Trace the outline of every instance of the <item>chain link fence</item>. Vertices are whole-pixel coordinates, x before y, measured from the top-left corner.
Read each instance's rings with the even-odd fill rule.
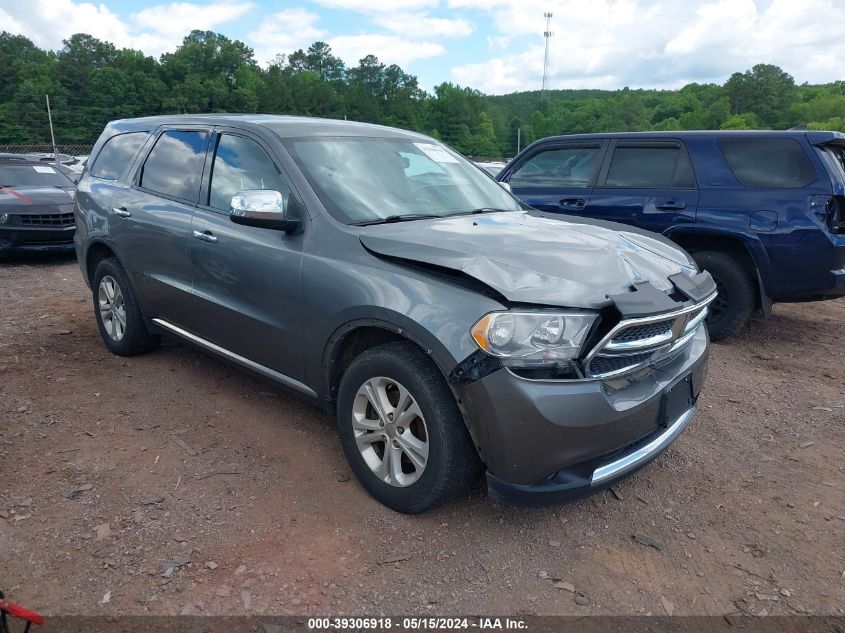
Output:
[[[5,153],[35,155],[41,155],[41,158],[52,158],[53,154],[53,146],[49,144],[4,144],[0,143],[0,154]],[[88,156],[93,146],[93,142],[89,144],[57,144],[56,149],[59,154],[60,161],[65,162],[67,157]]]

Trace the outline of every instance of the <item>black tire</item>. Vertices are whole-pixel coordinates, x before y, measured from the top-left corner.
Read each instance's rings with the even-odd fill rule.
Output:
[[[436,507],[463,490],[467,489],[479,475],[481,464],[454,397],[441,373],[431,360],[412,343],[396,342],[381,345],[367,350],[354,359],[346,370],[340,383],[337,411],[338,430],[345,455],[353,472],[370,495],[386,506],[399,512],[411,514],[424,512]],[[378,377],[385,377],[407,390],[419,406],[428,443],[428,455],[426,463],[417,480],[403,487],[392,485],[380,478],[368,464],[358,446],[353,425],[353,406],[360,388],[368,381]],[[362,401],[369,412],[373,409],[366,399]],[[408,454],[404,453],[401,460],[408,460]],[[379,444],[373,444],[375,451]]]
[[[711,305],[707,320],[708,331],[712,340],[719,341],[734,335],[746,326],[757,303],[755,284],[747,270],[737,258],[729,254],[715,251],[701,251],[692,254],[701,269],[709,271],[716,283],[719,294]]]
[[[155,349],[160,341],[160,337],[150,333],[147,329],[136,297],[125,272],[117,260],[112,257],[101,261],[95,269],[92,286],[95,316],[100,334],[107,348],[116,355],[125,356],[133,356],[147,353]],[[101,284],[106,277],[112,279],[119,290],[125,315],[125,325],[121,336],[117,339],[113,328],[104,319],[103,312],[100,308],[100,294]]]

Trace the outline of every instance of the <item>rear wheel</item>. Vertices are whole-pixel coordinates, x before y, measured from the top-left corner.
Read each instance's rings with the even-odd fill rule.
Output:
[[[390,343],[372,348],[354,359],[344,374],[339,389],[337,425],[342,445],[351,469],[371,496],[392,509],[406,513],[419,513],[434,508],[467,487],[479,473],[480,462],[454,398],[438,368],[412,343]]]
[[[138,303],[124,271],[115,258],[101,260],[95,271],[92,286],[96,320],[100,334],[106,346],[115,354],[123,356],[131,356],[146,353],[155,349],[158,345],[160,338],[148,332]]]
[[[718,295],[710,305],[707,321],[708,329],[711,339],[715,341],[722,340],[735,334],[745,327],[756,304],[755,285],[747,270],[737,258],[729,254],[716,251],[700,251],[692,254],[700,268],[709,271],[717,285]]]

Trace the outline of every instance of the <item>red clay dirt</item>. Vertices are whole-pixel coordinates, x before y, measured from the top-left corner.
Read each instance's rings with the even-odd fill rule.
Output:
[[[845,614],[845,474],[845,346],[842,341],[845,301],[776,306],[770,320],[757,319],[738,339],[713,345],[709,376],[694,423],[658,461],[608,492],[573,504],[529,511],[489,503],[480,487],[424,516],[402,516],[373,502],[350,475],[330,418],[314,407],[241,370],[169,337],[154,354],[125,360],[109,353],[98,338],[89,292],[73,259],[49,257],[0,262],[0,584],[9,597],[46,615],[145,614],[635,614]]]

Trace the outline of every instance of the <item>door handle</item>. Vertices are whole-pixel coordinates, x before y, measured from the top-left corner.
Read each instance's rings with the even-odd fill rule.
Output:
[[[657,209],[662,210],[682,210],[686,208],[686,203],[682,201],[678,201],[670,200],[671,201],[660,202],[655,205]]]
[[[120,217],[126,218],[131,216],[131,212],[124,207],[116,207],[112,209],[114,214]]]
[[[564,208],[575,209],[580,210],[585,208],[586,203],[585,199],[581,198],[566,198],[559,201],[559,206]]]
[[[218,238],[209,232],[201,232],[194,229],[193,234],[195,238],[208,243],[216,243],[218,240]]]

